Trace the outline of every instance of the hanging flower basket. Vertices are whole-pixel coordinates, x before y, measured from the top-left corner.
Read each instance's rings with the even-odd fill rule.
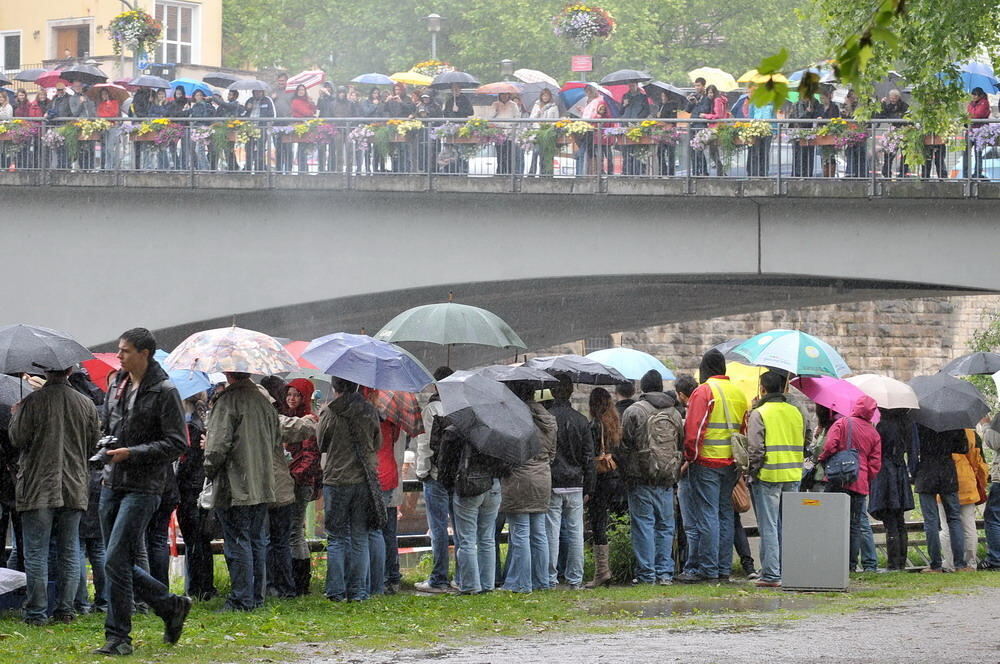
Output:
[[[575,3],[566,6],[562,12],[552,18],[553,31],[556,36],[567,38],[583,49],[588,49],[595,40],[606,39],[612,35],[616,26],[615,20],[609,12],[599,7],[580,3]]]
[[[162,24],[145,11],[139,9],[121,13],[113,18],[108,27],[114,53],[119,56],[126,48],[137,52],[152,53],[160,39],[162,28]]]

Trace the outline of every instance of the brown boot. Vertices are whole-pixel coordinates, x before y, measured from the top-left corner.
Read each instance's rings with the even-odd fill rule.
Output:
[[[595,562],[595,575],[593,580],[585,585],[585,588],[592,589],[602,586],[609,586],[611,581],[611,575],[609,565],[609,545],[594,545],[593,550]]]

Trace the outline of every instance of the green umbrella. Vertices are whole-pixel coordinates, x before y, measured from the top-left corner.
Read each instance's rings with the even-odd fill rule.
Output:
[[[800,375],[814,376],[823,375],[837,378],[852,373],[843,358],[827,343],[811,335],[795,330],[775,329],[755,336],[732,349],[732,353],[745,357],[753,365],[779,368]]]
[[[450,346],[457,344],[467,344],[484,345],[493,347],[526,349],[524,342],[505,321],[486,309],[450,302],[414,307],[398,315],[382,328],[374,337],[379,340],[391,342],[425,342],[448,346],[448,360],[450,364]]]

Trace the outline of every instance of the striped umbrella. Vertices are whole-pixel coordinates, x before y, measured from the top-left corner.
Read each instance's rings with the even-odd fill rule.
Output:
[[[326,79],[326,74],[321,70],[307,70],[289,78],[286,83],[285,92],[294,92],[299,85],[303,85],[308,89],[321,85]]]

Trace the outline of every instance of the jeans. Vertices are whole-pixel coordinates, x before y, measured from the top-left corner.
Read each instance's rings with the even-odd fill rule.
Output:
[[[451,499],[451,493],[438,481],[429,478],[423,481],[423,492],[427,519],[430,532],[433,563],[433,567],[428,582],[431,586],[440,587],[447,587],[449,583],[449,547],[448,522]]]
[[[743,527],[740,513],[734,510],[733,516],[734,522],[734,549],[739,559],[741,567],[747,575],[755,571],[755,567],[751,549],[745,528]]]
[[[832,484],[827,486],[827,492],[843,493],[849,496],[850,502],[850,531],[848,569],[853,573],[861,550],[863,537],[862,526],[862,520],[865,513],[866,496],[839,487],[835,488]]]
[[[458,539],[460,543],[457,553],[459,564],[458,582],[460,590],[464,593],[476,593],[493,590],[495,575],[495,525],[500,503],[500,482],[496,478],[491,489],[476,496],[464,497],[455,495],[453,501],[454,505],[455,525],[459,535]]]
[[[336,600],[364,600],[368,598],[369,550],[368,511],[368,486],[364,482],[356,484],[341,486],[324,486],[325,521],[327,541],[327,573],[325,589],[326,598]]]
[[[105,557],[104,544],[102,538],[81,538],[79,543],[80,551],[80,580],[75,600],[75,604],[77,608],[89,607],[86,567],[86,560],[89,559],[93,576],[94,588],[94,601],[92,606],[106,610],[107,604],[107,597],[105,573],[104,569],[105,563]]]
[[[141,541],[137,534],[144,533],[160,501],[159,495],[117,491],[103,487],[99,507],[102,530],[105,541],[106,560],[105,568],[108,585],[108,611],[105,623],[106,637],[131,642],[132,613],[134,600],[148,604],[159,617],[167,616],[174,608],[174,597],[165,586],[140,567],[134,564]]]
[[[386,525],[381,532],[385,548],[385,584],[400,584],[401,578],[397,533],[399,514],[398,507],[391,506],[386,508],[387,512],[387,520]],[[394,491],[386,491],[386,502],[388,503]]]
[[[722,468],[715,468],[693,463],[688,469],[688,478],[692,496],[689,504],[697,534],[697,546],[689,545],[689,559],[693,558],[693,572],[701,577],[711,579],[728,576],[731,572],[734,530],[733,510],[731,496],[737,480],[737,474],[735,464]]]
[[[985,561],[986,565],[993,567],[1000,567],[1000,482],[992,482],[990,486],[987,501],[984,508],[985,532],[987,543],[987,555]]]
[[[877,571],[878,567],[877,549],[875,545],[874,536],[871,526],[869,515],[867,511],[868,498],[866,495],[859,520],[861,529],[860,554],[861,569],[866,572],[870,572]],[[852,557],[851,563],[853,568],[855,561]]]
[[[509,529],[507,571],[503,589],[510,591],[524,593],[549,588],[549,550],[546,525],[547,521],[547,513],[508,513],[506,516]]]
[[[694,554],[697,548],[699,538],[692,506],[693,496],[688,474],[679,478],[677,491],[678,497],[678,506],[681,517],[686,550],[683,568],[684,573],[697,574],[697,566]]]
[[[72,615],[80,576],[79,525],[84,510],[62,508],[42,508],[21,512],[23,533],[24,555],[27,578],[27,597],[24,607],[25,619],[42,620],[47,619],[50,539],[54,531],[57,540],[56,545],[58,561],[56,613]]]
[[[214,562],[211,546],[211,533],[209,529],[210,515],[208,511],[200,508],[197,504],[194,496],[182,498],[177,511],[179,525],[185,544],[186,570],[186,591],[189,595],[200,598],[215,594],[214,579]]]
[[[146,530],[146,551],[148,558],[148,570],[153,577],[165,585],[169,585],[169,549],[168,538],[170,517],[173,510],[173,505],[164,505],[162,501],[154,513]]]
[[[387,580],[388,568],[389,541],[385,531],[391,527],[393,535],[393,549],[396,554],[396,573],[398,579],[398,550],[395,545],[395,528],[396,508],[387,508],[387,518],[386,527],[381,530],[369,530],[369,580],[368,584],[369,594],[373,596],[384,594]],[[391,501],[394,490],[382,490],[382,496],[385,504]],[[390,523],[390,509],[392,521]]]
[[[781,523],[780,512],[782,493],[792,491],[798,491],[799,482],[783,482],[777,483],[755,480],[751,485],[751,495],[760,533],[760,549],[761,567],[760,576],[763,581],[776,582],[781,581]]]
[[[235,506],[215,509],[224,537],[223,547],[232,587],[225,606],[234,610],[249,611],[263,606],[267,580],[267,557],[269,537],[267,520],[268,512],[267,503],[248,506]]]
[[[267,587],[269,594],[279,597],[295,597],[295,584],[292,569],[292,559],[290,543],[291,530],[294,522],[295,502],[286,505],[268,509],[269,541],[267,552]]]
[[[962,545],[964,553],[963,558],[967,567],[976,568],[978,548],[978,534],[976,525],[975,504],[960,505],[960,517],[963,535]],[[940,534],[942,553],[943,568],[947,570],[953,570],[957,568],[954,563],[949,529],[943,529]],[[942,505],[938,503],[939,521],[946,522],[947,518]]]
[[[659,580],[671,580],[674,572],[672,553],[674,535],[673,490],[669,488],[644,485],[629,487],[628,496],[629,514],[631,522],[631,539],[636,561],[636,578],[641,583],[653,583]]]
[[[928,554],[931,559],[930,568],[935,569],[942,569],[942,564],[940,534],[941,524],[938,513],[936,497],[939,494],[919,493],[920,506],[923,514]],[[960,508],[957,493],[940,494],[942,504],[947,520],[947,526],[950,533],[953,561],[956,568],[965,567],[964,544],[960,512]]]
[[[565,528],[566,548],[566,565],[564,576],[568,585],[573,586],[583,584],[583,489],[581,488],[570,493],[560,493],[552,492],[546,522],[547,537],[549,549],[549,586],[554,587],[557,583],[557,563],[560,551],[560,531]]]

